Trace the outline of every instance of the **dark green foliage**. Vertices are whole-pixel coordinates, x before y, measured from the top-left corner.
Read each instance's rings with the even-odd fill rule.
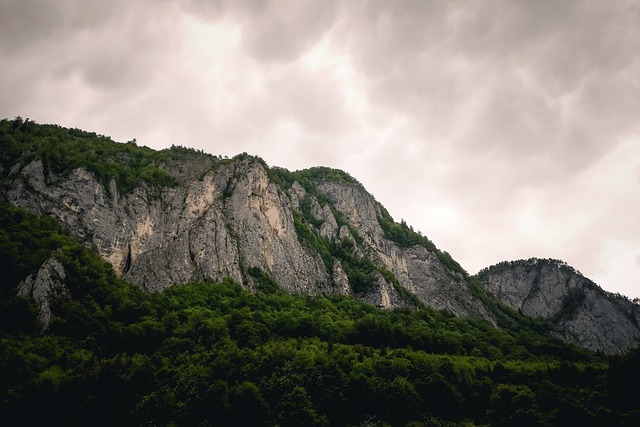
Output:
[[[13,165],[20,164],[24,166],[34,159],[42,159],[46,177],[51,173],[62,177],[79,167],[86,167],[108,189],[112,178],[121,193],[128,193],[143,182],[158,187],[177,185],[178,181],[163,168],[171,153],[183,155],[185,151],[174,150],[155,151],[149,148],[136,146],[135,140],[122,144],[117,144],[107,137],[75,129],[68,129],[53,125],[41,125],[18,118],[12,121],[6,120],[0,121],[0,160],[7,174]]]
[[[342,267],[347,275],[352,288],[357,293],[365,293],[373,287],[374,283],[374,275],[376,268],[372,261],[366,257],[357,255],[354,242],[349,239],[344,239],[340,242],[332,242],[313,231],[306,217],[295,211],[293,212],[295,229],[301,241],[306,243],[319,254],[328,270],[331,271],[333,264],[336,259],[340,260]]]
[[[71,337],[59,330],[45,335],[5,335],[1,340],[2,422],[17,418],[26,424],[34,420],[22,403],[38,404],[51,420],[64,424],[92,423],[117,425],[166,424],[188,425],[211,424],[236,425],[240,420],[247,425],[357,425],[372,419],[393,425],[412,422],[503,423],[537,420],[552,424],[563,411],[593,422],[608,417],[605,395],[606,364],[597,359],[582,362],[572,356],[561,363],[555,357],[539,361],[524,349],[515,356],[499,356],[503,362],[499,364],[483,356],[489,354],[489,345],[497,345],[505,355],[519,343],[507,333],[435,312],[381,311],[348,298],[304,298],[282,294],[250,294],[231,282],[220,284],[203,283],[176,287],[127,303],[136,309],[129,325],[100,320],[93,327],[105,326],[97,340],[88,336]],[[150,302],[156,314],[149,316],[141,306]],[[549,381],[554,386],[553,398],[549,398]],[[479,356],[465,355],[476,348]],[[104,340],[116,333],[120,339]],[[592,371],[585,379],[585,367]]]
[[[37,271],[44,261],[51,256],[52,252],[59,248],[77,244],[69,236],[65,234],[56,221],[48,217],[34,215],[22,209],[15,207],[4,202],[0,202],[0,255],[0,266],[3,275],[2,286],[3,292],[15,288],[20,280]]]
[[[640,406],[638,403],[637,394],[630,391],[635,389],[640,382],[640,348],[637,348],[624,355],[616,357],[612,361],[609,374],[607,380],[607,388],[609,391],[609,402],[612,410],[619,414],[623,414],[629,425],[639,425],[640,421]],[[599,404],[605,406],[604,402]]]
[[[323,222],[321,219],[315,218],[311,211],[312,208],[313,198],[309,193],[306,193],[300,203],[300,211],[304,219],[310,224],[317,228],[319,228]]]
[[[257,267],[252,267],[247,270],[249,275],[255,279],[256,286],[256,290],[260,292],[270,293],[277,292],[280,288],[273,278],[268,274],[263,271]]]
[[[562,300],[563,304],[562,312],[563,316],[571,318],[575,315],[577,310],[583,302],[586,296],[585,292],[583,288],[576,287],[574,288],[570,288],[567,294]]]
[[[332,247],[332,254],[337,258],[341,260],[341,264],[348,278],[354,292],[359,293],[365,293],[371,289],[375,283],[374,273],[376,272],[376,267],[369,258],[357,255],[355,244],[352,240],[345,238],[339,243],[334,243]]]
[[[70,237],[65,234],[54,220],[47,217],[37,216],[0,201],[0,270],[3,276],[0,282],[0,331],[19,331],[32,332],[39,329],[34,317],[35,309],[30,299],[17,297],[16,292],[19,282],[36,273],[44,262],[60,249],[66,250],[77,245]]]
[[[294,226],[298,237],[300,241],[306,244],[320,255],[327,269],[330,271],[333,265],[334,260],[328,240],[320,236],[312,230],[308,223],[302,215],[293,209]]]
[[[541,258],[530,258],[525,260],[503,261],[489,267],[485,268],[478,272],[476,276],[481,279],[485,276],[492,273],[498,272],[505,269],[522,268],[539,270],[546,266],[550,266],[564,270],[577,275],[582,275],[579,271],[570,266],[565,261],[549,258],[545,259]]]
[[[291,187],[294,182],[298,182],[305,190],[314,194],[316,185],[313,183],[320,181],[332,181],[344,183],[362,187],[362,184],[349,174],[344,171],[327,167],[314,167],[307,169],[295,171],[291,171],[278,167],[272,167],[269,171],[270,178],[281,186],[285,190]]]

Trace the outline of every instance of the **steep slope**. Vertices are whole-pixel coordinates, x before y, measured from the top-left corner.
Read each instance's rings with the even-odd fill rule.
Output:
[[[445,253],[439,252],[432,243],[403,224],[396,224],[383,207],[355,180],[343,172],[325,168],[294,172],[268,167],[261,159],[243,154],[228,160],[178,147],[158,152],[130,143],[118,144],[105,137],[77,130],[17,120],[1,122],[0,133],[3,144],[0,193],[3,199],[34,212],[50,214],[66,225],[73,235],[111,264],[120,277],[148,291],[162,290],[172,284],[207,279],[217,281],[229,276],[251,290],[259,286],[259,279],[264,273],[289,292],[313,294],[352,294],[365,301],[387,308],[424,305],[495,322],[494,315],[480,299],[463,269]]]
[[[317,293],[319,287],[326,287],[328,277],[318,256],[302,246],[296,237],[288,200],[268,179],[264,167],[247,159],[227,163],[199,180],[190,180],[184,186],[153,188],[146,184],[137,187],[130,193],[122,194],[112,180],[108,191],[86,168],[80,167],[63,177],[46,172],[42,160],[36,159],[18,171],[7,187],[6,198],[19,206],[54,215],[69,227],[76,237],[91,244],[103,258],[109,261],[123,278],[145,289],[153,291],[165,288],[173,283],[184,283],[205,278],[219,280],[226,276],[242,282],[244,266],[255,266],[269,272],[289,290]]]
[[[405,224],[396,224],[385,209],[358,183],[348,180],[325,179],[322,175],[312,170],[302,174],[310,176],[308,188],[315,194],[309,194],[300,186],[291,186],[297,201],[308,197],[313,207],[311,216],[320,235],[340,241],[347,239],[354,240],[357,251],[372,260],[374,264],[384,268],[375,276],[378,286],[372,287],[367,296],[368,301],[385,306],[393,306],[391,299],[395,297],[397,292],[391,285],[395,282],[414,295],[423,303],[433,308],[446,310],[457,315],[469,315],[494,321],[493,316],[488,309],[472,292],[465,278],[466,272],[446,254],[438,251],[430,241],[414,232]],[[332,209],[347,225],[340,227],[333,225],[334,221],[329,214]],[[398,235],[394,236],[392,229],[400,230]]]
[[[638,345],[640,341],[640,306],[621,296],[608,293],[565,263],[557,260],[533,259],[501,263],[483,270],[477,274],[478,280],[485,286],[486,290],[512,308],[528,316],[547,319],[553,322],[556,331],[562,339],[589,349],[606,353],[617,353]]]

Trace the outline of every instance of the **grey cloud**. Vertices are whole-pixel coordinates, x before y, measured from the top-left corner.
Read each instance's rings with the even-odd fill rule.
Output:
[[[638,171],[620,176],[616,193],[595,178],[617,173],[618,158],[606,160],[622,146],[631,158],[639,152],[624,142],[640,132],[640,5],[639,1],[393,1],[376,0],[328,1],[177,0],[126,2],[0,0],[0,116],[21,116],[78,127],[159,147],[173,143],[192,146],[220,155],[245,151],[261,155],[271,164],[294,168],[321,164],[345,169],[362,181],[397,216],[401,216],[453,254],[464,254],[460,262],[469,267],[510,253],[547,256],[550,241],[571,254],[557,256],[597,264],[611,235],[639,242],[631,217],[639,210],[637,198],[620,196],[638,193]],[[557,232],[574,219],[579,209],[582,221],[573,234]],[[577,240],[580,233],[588,234],[595,249],[588,251]],[[313,54],[322,60],[314,65]]]
[[[266,9],[273,0],[179,0],[181,10],[202,20],[210,22],[214,22],[227,17],[238,20],[242,20],[259,15]]]
[[[437,20],[414,9],[410,18],[398,13],[404,7],[395,5],[377,11],[373,34],[358,32],[350,44],[352,56],[364,58],[358,64],[363,75],[372,76],[377,83],[370,94],[396,111],[400,110],[413,120],[424,123],[424,132],[445,141],[446,133],[436,131],[438,126],[452,134],[461,123],[469,123],[468,135],[453,141],[462,149],[470,146],[506,152],[503,157],[539,154],[550,157],[568,173],[586,167],[611,148],[610,136],[637,131],[638,96],[637,79],[640,33],[631,22],[640,10],[636,2],[614,7],[572,2],[458,2]],[[482,108],[479,112],[464,107],[480,92],[487,92],[480,101]],[[429,30],[421,30],[425,22],[432,26]],[[449,26],[456,28],[450,36]]]
[[[41,45],[58,46],[67,41],[69,36],[76,36],[84,31],[93,31],[109,24],[114,17],[127,10],[122,7],[125,3],[118,0],[107,2],[89,2],[81,0],[51,1],[23,0],[1,0],[0,5],[0,49],[6,54],[12,54],[33,48]]]
[[[7,45],[13,50],[9,55],[16,55],[15,65],[27,58],[38,58],[39,65],[38,69],[21,70],[19,74],[26,71],[26,76],[16,75],[18,79],[30,78],[39,81],[45,76],[53,81],[62,81],[77,73],[91,86],[101,90],[125,89],[145,81],[154,71],[153,67],[159,65],[157,59],[162,43],[162,33],[150,30],[150,20],[154,18],[154,12],[143,7],[124,7],[124,2],[102,2],[96,3],[81,1],[53,2],[34,2],[28,1],[6,1],[2,6],[1,18],[12,24],[8,26],[2,25],[3,39],[10,41]],[[26,80],[24,86],[31,84]]]
[[[268,83],[266,89],[269,93],[269,99],[270,105],[265,105],[264,108],[272,108],[276,105],[276,110],[280,112],[279,120],[290,120],[301,126],[304,133],[331,136],[346,135],[355,123],[350,121],[351,115],[345,105],[345,97],[340,82],[327,76],[320,76],[316,73],[303,73],[295,71],[280,75]]]
[[[53,35],[58,23],[63,17],[62,11],[58,9],[51,3],[44,3],[33,0],[3,0],[0,4],[0,41],[1,39],[0,48],[4,55],[10,54],[28,47],[40,40],[43,40]],[[27,30],[26,25],[30,26],[30,30]]]
[[[248,1],[227,1],[187,0],[180,3],[183,10],[201,19],[212,22],[218,21],[223,18],[228,18],[236,22],[242,29],[243,45],[249,55],[258,61],[267,62],[285,63],[296,60],[300,55],[315,44],[333,25],[335,16],[335,1],[329,0],[320,2],[311,0]]]
[[[288,62],[297,58],[303,52],[312,46],[332,25],[335,11],[333,1],[308,1],[291,0],[287,1],[270,2],[264,11],[245,24],[243,30],[243,42],[252,56],[262,61]]]

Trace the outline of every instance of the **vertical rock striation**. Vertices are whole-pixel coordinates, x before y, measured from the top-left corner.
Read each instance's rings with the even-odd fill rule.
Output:
[[[386,236],[378,221],[383,209],[359,183],[328,179],[314,180],[312,194],[295,181],[286,187],[270,178],[269,168],[259,159],[244,155],[225,161],[210,156],[208,164],[200,158],[194,159],[192,171],[190,160],[169,162],[166,166],[168,172],[181,180],[178,186],[153,186],[143,182],[128,192],[121,192],[113,179],[105,186],[85,167],[75,168],[69,174],[57,176],[47,169],[39,158],[21,167],[16,166],[5,180],[3,196],[12,203],[36,212],[52,215],[65,224],[75,237],[97,252],[112,265],[119,276],[148,291],[159,291],[172,284],[203,280],[218,281],[227,276],[253,289],[253,279],[246,271],[255,267],[269,274],[284,289],[293,293],[324,294],[353,294],[370,303],[386,308],[415,305],[410,294],[426,306],[494,321],[491,313],[471,292],[463,274],[447,269],[432,250],[420,245],[401,246]],[[300,227],[306,227],[329,248],[337,248],[347,240],[353,243],[353,258],[365,259],[370,267],[371,287],[355,292],[340,256],[334,253],[322,255],[301,233]]]

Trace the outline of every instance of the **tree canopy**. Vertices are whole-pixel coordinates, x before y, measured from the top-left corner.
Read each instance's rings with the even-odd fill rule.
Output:
[[[0,215],[3,225],[0,235],[2,268],[10,273],[2,288],[3,319],[0,328],[0,422],[31,424],[44,414],[52,422],[65,425],[249,425],[563,425],[577,420],[593,424],[620,425],[639,421],[640,413],[636,402],[624,393],[640,379],[640,351],[609,359],[528,330],[497,329],[485,322],[462,318],[435,310],[381,310],[348,297],[316,297],[286,294],[258,269],[249,272],[263,283],[254,294],[229,280],[174,286],[155,294],[145,294],[117,278],[108,264],[72,240],[55,222],[1,203]],[[15,284],[52,256],[60,260],[68,274],[68,293],[51,297],[54,318],[48,331],[39,334],[35,310],[29,300],[15,295]]]

